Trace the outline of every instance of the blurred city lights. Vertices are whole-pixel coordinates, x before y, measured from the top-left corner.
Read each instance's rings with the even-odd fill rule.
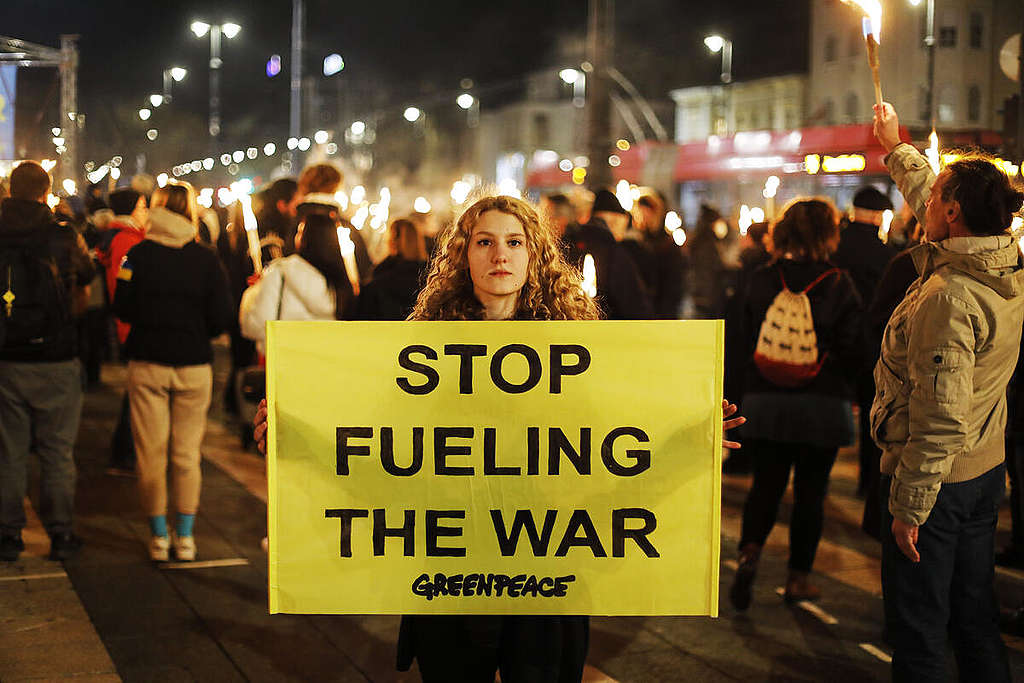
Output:
[[[58,127],[53,127],[52,129],[51,127],[51,132],[54,137],[60,136],[62,132],[62,129]]]
[[[522,198],[522,193],[518,188],[515,181],[512,179],[508,178],[501,181],[498,186],[498,194],[505,196],[511,196],[517,198]]]
[[[298,144],[298,139],[294,137],[290,137],[287,141],[287,147],[289,150],[293,150],[297,148]]]
[[[621,151],[628,151],[630,148],[630,144],[627,140],[623,139],[616,140],[616,147]]]
[[[334,52],[326,57],[323,62],[323,74],[327,77],[333,76],[343,70],[345,65],[342,56]]]
[[[336,143],[330,141],[325,147],[325,152],[329,155],[333,155],[337,153],[338,147]]]
[[[276,151],[276,146],[273,142],[269,142],[264,145],[263,150],[265,156],[272,156]]]
[[[306,137],[303,137],[298,140],[298,149],[303,152],[308,150],[311,145],[310,139]]]
[[[220,156],[220,160],[223,166],[228,166],[232,161],[232,157],[230,153],[225,153]]]
[[[152,114],[151,110],[147,108],[141,108],[138,112],[139,118],[144,121],[148,120]]]
[[[172,78],[175,82],[181,82],[187,75],[187,69],[180,67],[172,67],[170,70],[170,74]]]
[[[168,183],[169,178],[167,172],[158,174],[156,179],[158,187],[163,187]]]
[[[203,167],[207,172],[213,169],[215,165],[215,161],[212,157],[208,157],[203,160]]]
[[[258,156],[259,150],[255,147],[249,147],[246,151],[246,157],[251,160],[255,160]]]
[[[613,154],[608,157],[608,162],[611,167],[617,167],[621,165],[621,159],[617,154]]]
[[[587,173],[585,168],[581,167],[576,167],[572,169],[572,182],[577,185],[584,185]]]
[[[202,163],[199,159],[191,162],[190,167],[193,172],[198,172],[202,170]]]
[[[467,199],[472,189],[472,185],[464,180],[458,180],[453,183],[452,189],[450,195],[453,202],[458,205],[463,204]]]
[[[365,123],[362,121],[356,121],[351,124],[350,129],[353,135],[360,136],[364,134],[366,127]]]
[[[474,105],[475,99],[471,94],[467,93],[462,93],[457,97],[456,102],[461,109],[468,110]]]
[[[163,102],[163,96],[159,94],[151,94],[149,97],[149,101],[154,108],[159,107]]]
[[[245,158],[245,152],[241,150],[237,150],[231,154],[231,158],[234,163],[241,163]]]
[[[240,32],[241,26],[235,23],[229,22],[222,25],[222,31],[225,36],[229,39],[233,39]]]
[[[210,28],[210,24],[200,21],[193,21],[190,26],[190,28],[196,37],[200,37],[204,36],[208,32]]]
[[[329,139],[329,133],[325,130],[318,130],[314,135],[314,141],[318,144],[325,144]]]
[[[268,77],[272,78],[278,75],[281,71],[281,59],[280,55],[275,54],[270,57],[266,63],[266,73]]]
[[[146,131],[146,137],[151,141],[155,141],[158,136],[158,129],[152,128]]]
[[[403,116],[406,120],[410,122],[415,122],[420,118],[421,114],[421,110],[415,107],[409,107],[405,109]]]
[[[567,159],[562,159],[558,165],[560,170],[564,172],[569,172],[573,170],[573,165],[571,160]]]

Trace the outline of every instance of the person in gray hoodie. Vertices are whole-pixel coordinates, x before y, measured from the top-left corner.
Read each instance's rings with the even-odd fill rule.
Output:
[[[927,241],[910,251],[919,276],[888,320],[874,374],[876,391],[871,411],[871,435],[882,451],[880,493],[887,504],[883,514],[882,585],[889,639],[893,647],[893,681],[946,681],[946,642],[951,639],[961,680],[1010,681],[1006,651],[1000,635],[994,585],[994,544],[999,506],[1005,486],[1004,439],[1007,412],[1006,389],[1017,360],[1024,321],[1024,262],[1009,229],[1013,214],[1021,210],[1024,193],[1012,187],[1005,173],[984,155],[968,155],[949,164],[936,176],[920,151],[900,140],[897,114],[889,103],[875,107],[875,134],[888,153],[885,161],[892,177],[924,228]]]
[[[232,313],[226,274],[214,250],[196,241],[197,215],[194,189],[187,183],[172,182],[154,192],[145,239],[128,252],[117,276],[114,313],[132,326],[126,344],[129,367],[129,396],[133,437],[135,441],[140,497],[152,531],[149,553],[153,561],[168,561],[172,540],[178,561],[193,561],[197,552],[192,530],[200,494],[200,451],[212,389],[212,352],[210,340],[225,330]],[[174,504],[177,514],[175,534],[167,533],[167,485],[168,451],[171,462]]]

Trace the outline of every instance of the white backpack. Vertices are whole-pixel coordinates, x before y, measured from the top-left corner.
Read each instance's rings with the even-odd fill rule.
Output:
[[[776,385],[792,388],[807,384],[817,376],[827,356],[819,352],[808,292],[828,277],[841,271],[837,268],[833,268],[820,275],[802,290],[795,292],[789,289],[781,272],[782,289],[775,297],[768,309],[760,329],[754,355],[755,364],[764,378]]]

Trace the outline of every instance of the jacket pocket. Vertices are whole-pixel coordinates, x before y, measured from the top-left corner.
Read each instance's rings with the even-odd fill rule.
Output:
[[[966,396],[972,391],[972,381],[968,374],[970,360],[967,354],[962,351],[948,348],[933,349],[921,364],[927,381],[921,382],[931,395],[926,397],[942,404],[951,404],[970,397]]]
[[[875,368],[874,375],[876,391],[870,414],[871,437],[881,448],[888,444],[901,444],[906,442],[909,437],[909,423],[908,400],[904,382],[890,370],[883,360],[879,360]]]

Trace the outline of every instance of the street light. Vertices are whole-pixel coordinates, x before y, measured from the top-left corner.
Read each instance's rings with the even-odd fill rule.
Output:
[[[209,133],[212,138],[217,138],[220,133],[220,92],[219,73],[222,65],[221,52],[221,34],[229,39],[235,38],[241,30],[241,25],[231,22],[213,26],[205,21],[192,21],[190,28],[197,38],[201,38],[209,32],[210,38],[210,57],[209,64],[210,74]]]
[[[471,108],[474,104],[476,100],[471,94],[467,93],[462,93],[456,98],[456,102],[461,109],[467,110]]]
[[[171,102],[171,82],[181,82],[187,75],[187,69],[180,67],[173,67],[163,70],[163,102]]]
[[[421,110],[415,107],[408,107],[404,112],[403,116],[406,120],[410,122],[414,122],[418,120],[422,114]]]
[[[152,116],[152,111],[148,108],[141,108],[138,112],[139,117],[142,121],[146,121]]]
[[[585,104],[586,76],[583,71],[573,68],[564,68],[559,73],[560,79],[565,83],[573,86],[573,105],[581,109]]]
[[[149,97],[149,101],[154,108],[158,108],[164,101],[164,96],[157,94],[151,94]]]
[[[719,35],[711,35],[704,38],[704,43],[711,53],[715,54],[722,51],[722,60],[721,81],[726,84],[730,83],[732,79],[732,62],[733,44],[731,40],[726,39]]]

